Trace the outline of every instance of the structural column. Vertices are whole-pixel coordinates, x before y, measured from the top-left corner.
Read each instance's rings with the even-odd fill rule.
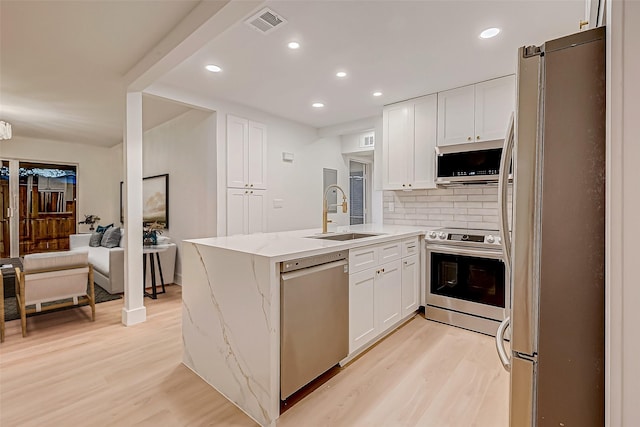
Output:
[[[142,215],[143,211],[142,202],[143,135],[142,120],[142,92],[131,92],[126,94],[126,119],[123,152],[124,161],[125,203],[124,211],[125,221],[125,243],[124,306],[122,312],[122,323],[128,326],[146,321],[146,309],[143,302],[142,235]]]

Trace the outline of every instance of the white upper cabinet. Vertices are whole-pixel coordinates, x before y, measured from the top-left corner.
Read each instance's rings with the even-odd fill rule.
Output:
[[[227,187],[236,188],[266,189],[267,139],[267,131],[265,125],[242,118],[228,115],[227,120]]]
[[[480,83],[475,85],[475,141],[503,139],[505,136],[510,117],[515,107],[515,76],[509,76]]]
[[[418,189],[435,188],[434,179],[434,158],[436,138],[437,112],[437,95],[434,94],[387,106],[383,110],[383,185],[386,190]]]
[[[438,135],[437,142],[438,146],[442,146],[474,142],[495,140],[504,138],[509,118],[515,107],[515,77],[512,75],[438,93]]]
[[[474,86],[472,85],[438,93],[438,136],[437,140],[438,146],[458,144],[472,141],[474,133]]]

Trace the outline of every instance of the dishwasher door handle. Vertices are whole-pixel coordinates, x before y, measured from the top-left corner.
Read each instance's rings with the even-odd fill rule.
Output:
[[[334,268],[340,265],[348,266],[348,261],[345,259],[324,264],[312,267],[303,268],[299,270],[283,273],[281,273],[281,279],[284,281],[311,274]],[[345,269],[345,273],[349,272]]]

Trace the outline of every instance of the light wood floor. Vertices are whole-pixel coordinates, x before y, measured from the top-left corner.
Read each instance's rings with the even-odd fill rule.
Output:
[[[180,286],[171,286],[155,301],[146,299],[148,321],[129,328],[120,324],[122,300],[97,304],[95,323],[89,321],[89,308],[76,309],[28,318],[28,338],[21,337],[19,320],[7,323],[6,341],[0,345],[0,426],[255,426],[255,423],[181,364],[180,310]],[[476,426],[499,427],[508,425],[508,375],[501,367],[490,337],[428,321],[419,315],[282,415],[278,426],[419,426],[458,427]]]

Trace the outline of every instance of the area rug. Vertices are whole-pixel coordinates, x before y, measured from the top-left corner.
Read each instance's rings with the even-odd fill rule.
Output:
[[[15,297],[9,297],[4,299],[5,309],[5,321],[9,321],[21,318],[18,313],[16,299]],[[96,303],[100,303],[114,300],[121,299],[123,295],[115,294],[110,294],[98,285],[95,283],[94,288]],[[77,306],[69,306],[67,307],[62,307],[58,309],[49,311],[45,311],[38,313],[29,314],[28,317],[64,310],[77,307]],[[49,305],[64,301],[62,300],[43,304],[43,308]],[[82,303],[84,304],[79,304],[79,306],[85,306],[89,303]]]

